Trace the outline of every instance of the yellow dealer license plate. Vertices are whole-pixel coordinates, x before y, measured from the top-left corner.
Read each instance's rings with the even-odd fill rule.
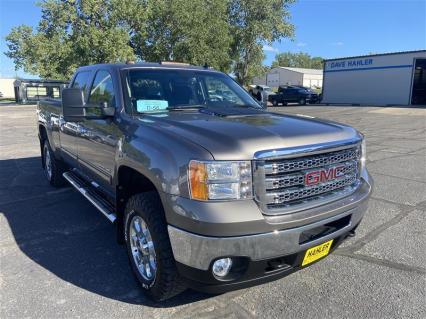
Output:
[[[331,240],[321,244],[313,247],[307,250],[304,257],[302,264],[302,266],[308,265],[309,264],[325,256],[329,253],[333,240]]]

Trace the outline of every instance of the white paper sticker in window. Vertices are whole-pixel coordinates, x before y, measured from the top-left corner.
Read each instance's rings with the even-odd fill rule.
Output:
[[[166,110],[168,107],[168,101],[166,100],[137,100],[137,111],[142,113],[145,112],[156,112]]]

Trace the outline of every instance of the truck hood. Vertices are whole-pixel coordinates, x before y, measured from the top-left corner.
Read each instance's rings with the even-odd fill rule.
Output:
[[[171,111],[166,113],[142,115],[139,120],[152,123],[158,129],[167,130],[177,137],[185,138],[207,149],[216,160],[248,160],[253,159],[255,153],[261,151],[331,142],[350,139],[358,136],[357,131],[351,127],[333,122],[315,119],[311,117],[301,115],[297,116],[272,113],[260,110],[241,108],[216,108],[212,109],[188,110]]]

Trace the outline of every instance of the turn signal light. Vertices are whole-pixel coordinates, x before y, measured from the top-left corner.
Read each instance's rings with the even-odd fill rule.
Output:
[[[190,186],[191,196],[193,199],[204,200],[208,200],[207,172],[206,168],[206,164],[196,161],[191,161],[189,165],[189,174]]]

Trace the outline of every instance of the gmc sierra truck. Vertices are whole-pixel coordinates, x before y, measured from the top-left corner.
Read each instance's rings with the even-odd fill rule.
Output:
[[[265,111],[243,88],[227,75],[209,68],[169,63],[143,63],[139,64],[109,64],[86,66],[78,69],[59,100],[49,99],[39,102],[37,109],[39,136],[44,172],[51,185],[60,186],[67,181],[98,209],[116,227],[118,242],[126,246],[131,268],[146,293],[155,300],[166,300],[189,287],[211,293],[220,293],[277,279],[310,265],[328,255],[348,236],[353,236],[367,208],[368,199],[372,189],[372,181],[365,167],[366,150],[363,135],[348,126],[307,116],[282,115]]]

